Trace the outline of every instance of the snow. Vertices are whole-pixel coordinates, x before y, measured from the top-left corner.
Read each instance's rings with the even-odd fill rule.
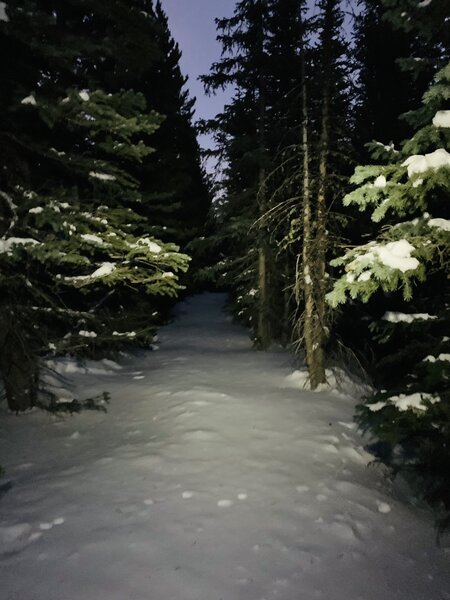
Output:
[[[115,263],[105,262],[91,274],[71,277],[65,277],[65,281],[86,281],[93,278],[98,278],[106,276],[110,274],[115,271],[116,267]]]
[[[123,332],[121,332],[113,331],[112,335],[114,336],[123,337],[133,338],[137,335],[135,331]]]
[[[448,128],[450,128],[450,110],[440,110],[442,111],[437,111],[434,118],[432,122],[435,127]]]
[[[41,243],[31,238],[24,238],[12,237],[5,239],[0,239],[0,253],[6,253],[11,251],[14,246],[19,245],[37,245]]]
[[[425,172],[430,169],[436,170],[446,166],[450,166],[450,155],[444,148],[440,148],[429,154],[421,155],[413,155],[407,158],[402,164],[402,166],[407,166],[408,176],[411,177],[416,174]]]
[[[437,316],[431,315],[427,313],[404,313],[398,312],[388,311],[382,316],[382,320],[388,321],[392,323],[396,323],[403,322],[410,323],[416,320],[428,320],[437,318]]]
[[[98,277],[103,277],[109,275],[116,270],[116,265],[113,263],[109,262],[105,262],[89,276],[93,278]]]
[[[161,246],[148,238],[141,238],[134,244],[130,244],[130,247],[136,248],[137,247],[144,246],[148,247],[149,251],[156,254],[159,254],[162,250]]]
[[[36,106],[37,104],[35,97],[32,94],[26,97],[21,100],[21,104],[26,105],[31,105]]]
[[[447,552],[436,545],[431,514],[400,501],[397,492],[392,493],[380,468],[367,468],[369,458],[353,422],[356,399],[286,387],[285,381],[293,369],[287,352],[255,352],[246,333],[221,311],[224,296],[204,295],[179,305],[176,320],[160,332],[160,353],[141,353],[123,360],[122,370],[109,369],[101,362],[102,375],[79,371],[72,375],[76,398],[86,398],[108,389],[112,396],[107,414],[86,412],[71,418],[54,418],[37,411],[18,416],[0,412],[0,457],[13,486],[0,500],[0,576],[3,599],[138,600],[384,600],[444,600],[450,587]]]
[[[382,175],[379,175],[375,180],[373,184],[375,186],[373,187],[382,188],[386,187],[387,181],[386,182],[386,177]]]
[[[427,362],[434,363],[437,361],[446,362],[450,362],[450,354],[441,353],[436,357],[432,355],[427,356],[424,360],[424,362]]]
[[[450,220],[441,218],[433,218],[428,221],[428,226],[437,228],[446,231],[450,231]]]
[[[97,244],[102,245],[104,244],[104,240],[98,236],[93,234],[82,234],[80,237],[84,240],[90,242],[96,243]]]
[[[412,409],[423,411],[427,411],[427,406],[422,402],[426,400],[433,404],[439,401],[440,399],[429,394],[417,392],[409,395],[402,394],[388,398],[385,402],[381,401],[376,403],[366,405],[372,412],[376,412],[387,406],[393,406],[400,411],[404,411]]]
[[[29,208],[29,213],[32,214],[39,214],[43,212],[44,208],[40,206],[38,207],[34,207],[30,209]]]
[[[88,173],[91,178],[93,178],[98,179],[104,181],[115,181],[116,177],[112,175],[104,173],[92,171]]]
[[[97,337],[97,333],[93,331],[81,330],[78,333],[79,336],[84,337],[91,338],[95,338]]]
[[[9,18],[7,14],[6,13],[6,3],[4,2],[0,2],[0,21],[7,22],[9,21]]]
[[[358,282],[364,282],[369,281],[372,275],[371,271],[364,271],[363,274],[362,272],[358,278]]]
[[[349,266],[351,268],[357,265],[354,263],[364,262],[370,265],[374,260],[378,259],[382,264],[391,268],[405,272],[416,269],[420,264],[418,260],[410,255],[415,249],[407,240],[403,239],[398,241],[392,242],[385,244],[372,244],[366,253],[358,256]]]
[[[431,4],[432,0],[422,0],[416,5],[420,8],[422,8],[426,7]]]
[[[90,100],[90,96],[87,90],[83,90],[79,92],[79,96],[81,99],[82,100],[86,102]]]

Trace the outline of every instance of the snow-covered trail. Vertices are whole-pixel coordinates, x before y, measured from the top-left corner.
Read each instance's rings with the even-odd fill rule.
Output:
[[[292,367],[287,353],[254,353],[244,330],[232,324],[222,311],[223,295],[205,294],[180,305],[176,321],[161,332],[160,350],[129,361],[122,369],[76,375],[80,393],[109,390],[113,398],[107,415],[87,413],[60,420],[38,412],[19,417],[0,414],[0,460],[15,485],[0,500],[0,596],[2,600],[355,600],[441,600],[450,598],[450,553],[436,547],[429,516],[390,497],[380,471],[366,467],[369,458],[351,421],[355,400],[333,392],[312,393],[288,387]]]

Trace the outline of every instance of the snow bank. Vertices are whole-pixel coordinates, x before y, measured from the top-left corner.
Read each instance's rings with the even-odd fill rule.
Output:
[[[335,367],[326,369],[326,375],[327,383],[319,385],[315,390],[311,390],[310,385],[308,372],[306,368],[295,370],[284,379],[283,387],[316,392],[323,392],[325,391],[347,397],[351,397],[356,399],[368,394],[369,392],[373,391],[370,386],[355,378],[353,378],[340,368]]]
[[[88,360],[81,363],[75,359],[71,358],[57,358],[59,359],[48,360],[43,364],[50,370],[58,374],[67,376],[68,375],[82,374],[101,375],[109,375],[122,369],[121,365],[114,361],[109,359],[103,359],[99,361]]]

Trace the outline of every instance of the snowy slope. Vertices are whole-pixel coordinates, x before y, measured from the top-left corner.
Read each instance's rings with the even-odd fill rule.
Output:
[[[108,415],[87,413],[60,420],[38,412],[18,417],[2,413],[0,420],[0,459],[14,485],[0,500],[0,596],[2,600],[437,600],[450,599],[450,552],[435,546],[430,515],[405,505],[391,496],[379,470],[366,467],[369,458],[351,421],[355,400],[328,392],[314,393],[297,389],[290,376],[293,369],[287,354],[252,352],[246,333],[231,323],[221,310],[222,295],[203,295],[180,305],[178,319],[161,333],[160,351],[141,355],[119,369],[100,368],[90,373],[74,373],[80,395],[107,390],[113,395]]]

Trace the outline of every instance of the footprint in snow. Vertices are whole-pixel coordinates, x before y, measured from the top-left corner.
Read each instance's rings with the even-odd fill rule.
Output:
[[[226,499],[222,499],[217,502],[217,506],[221,508],[225,508],[230,507],[234,504],[232,500]]]
[[[296,486],[296,491],[299,493],[303,493],[309,491],[309,486],[305,485],[300,485]]]
[[[39,525],[39,528],[43,531],[49,530],[53,528],[53,526],[55,526],[62,525],[65,521],[66,520],[62,517],[57,517],[51,522],[44,522]]]
[[[386,514],[390,512],[391,512],[391,508],[389,504],[385,503],[386,502],[377,501],[377,506],[378,512],[383,513],[381,514]]]

